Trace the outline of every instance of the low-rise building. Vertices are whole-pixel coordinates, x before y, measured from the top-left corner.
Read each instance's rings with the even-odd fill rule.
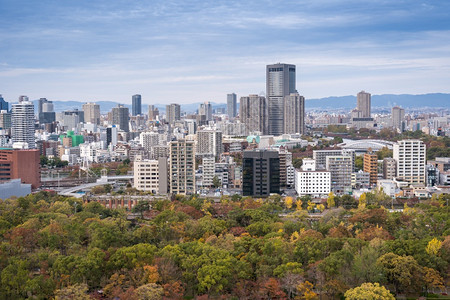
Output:
[[[309,159],[304,159],[302,167],[300,170],[295,170],[295,190],[299,196],[310,195],[316,197],[318,197],[329,194],[331,190],[331,172],[324,170],[316,170],[315,160]]]

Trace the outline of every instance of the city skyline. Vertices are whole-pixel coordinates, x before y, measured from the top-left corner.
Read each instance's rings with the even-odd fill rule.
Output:
[[[138,92],[143,96],[143,103],[178,102],[182,104],[202,101],[225,102],[227,93],[235,93],[239,96],[265,92],[265,66],[279,62],[297,65],[297,91],[307,99],[333,96],[354,95],[356,91],[367,90],[374,94],[418,94],[450,91],[447,83],[450,64],[450,55],[447,50],[450,46],[449,3],[444,1],[368,2],[323,0],[319,1],[287,1],[282,6],[269,2],[250,1],[245,3],[201,1],[186,3],[177,1],[151,3],[113,3],[102,1],[81,4],[72,0],[56,5],[48,0],[23,5],[10,1],[2,1],[0,37],[4,46],[0,48],[0,93],[10,101],[21,95],[27,95],[32,99],[46,98],[59,101],[75,100],[88,102],[109,100],[128,103],[130,96]],[[41,15],[51,15],[53,18],[43,20]]]

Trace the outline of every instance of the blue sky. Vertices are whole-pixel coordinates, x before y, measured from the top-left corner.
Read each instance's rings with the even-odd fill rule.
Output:
[[[227,93],[235,92],[240,96],[265,92],[265,65],[282,61],[297,65],[297,90],[308,99],[331,96],[354,95],[362,89],[375,94],[417,94],[433,92],[450,92],[450,1],[381,0],[377,1],[298,0],[220,1],[132,1],[42,0],[38,1],[0,0],[0,92],[7,101],[16,101],[19,95],[27,95],[32,99],[43,97],[53,100],[101,101],[106,100],[130,103],[132,94],[142,94],[144,104],[172,102],[185,103],[204,101],[225,102]]]

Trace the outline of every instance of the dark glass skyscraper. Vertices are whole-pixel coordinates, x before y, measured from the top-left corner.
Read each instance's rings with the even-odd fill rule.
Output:
[[[141,95],[137,94],[132,96],[132,116],[141,115],[142,113]]]
[[[232,94],[227,94],[227,113],[230,119],[235,118],[237,114],[237,97],[235,93],[230,93]]]
[[[280,193],[280,160],[278,151],[255,149],[257,150],[250,150],[244,151],[243,160],[243,196],[268,196],[272,193]]]
[[[266,97],[268,104],[269,118],[269,122],[268,126],[270,135],[280,135],[284,133],[284,97],[292,93],[296,93],[296,77],[295,79],[296,69],[295,65],[284,64],[278,63],[279,64],[267,65],[266,70]]]
[[[6,102],[2,96],[1,94],[0,96],[0,110],[4,110],[8,111],[8,102]]]

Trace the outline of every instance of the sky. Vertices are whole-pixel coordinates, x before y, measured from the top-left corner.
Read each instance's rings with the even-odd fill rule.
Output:
[[[280,62],[296,65],[297,75],[296,83],[298,92],[308,99],[335,96],[353,95],[362,90],[375,94],[420,94],[436,92],[450,92],[450,1],[382,0],[266,0],[246,1],[222,0],[200,1],[178,0],[147,1],[97,0],[0,0],[0,92],[7,101],[15,102],[20,95],[27,95],[31,99],[45,98],[55,101],[113,101],[130,104],[132,94],[142,94],[142,103],[151,104],[204,102],[226,102],[226,94],[234,92],[238,97],[265,92],[265,65]]]

